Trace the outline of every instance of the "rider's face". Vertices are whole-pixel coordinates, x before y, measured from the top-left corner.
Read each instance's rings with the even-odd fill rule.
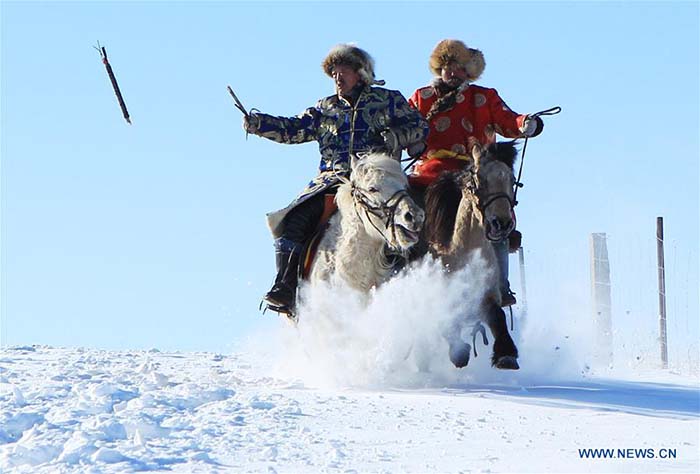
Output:
[[[334,81],[337,93],[341,95],[347,95],[357,84],[360,80],[360,74],[352,67],[347,65],[339,64],[334,67],[332,73],[332,77]]]
[[[454,61],[450,62],[441,69],[441,77],[445,83],[451,86],[458,86],[468,78],[468,75],[465,68]]]

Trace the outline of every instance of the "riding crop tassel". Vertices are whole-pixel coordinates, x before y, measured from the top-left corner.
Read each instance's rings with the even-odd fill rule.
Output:
[[[111,66],[108,60],[106,50],[104,47],[100,47],[98,41],[98,46],[95,48],[99,51],[106,69],[114,91],[116,95],[122,112],[125,119],[128,124],[132,124],[131,123],[130,117],[125,103]]]

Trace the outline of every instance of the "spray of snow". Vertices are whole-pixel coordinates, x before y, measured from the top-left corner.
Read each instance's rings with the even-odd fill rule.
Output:
[[[428,258],[367,295],[362,295],[338,282],[308,286],[303,289],[298,325],[281,324],[276,334],[266,334],[265,339],[272,343],[262,348],[258,337],[256,345],[245,350],[257,352],[257,359],[269,360],[273,376],[297,379],[310,386],[327,387],[403,388],[438,387],[489,384],[513,385],[579,379],[586,370],[591,337],[587,324],[577,324],[577,319],[583,318],[584,311],[561,310],[548,303],[541,308],[533,306],[525,318],[522,309],[515,308],[515,330],[513,334],[520,351],[521,371],[499,371],[490,366],[491,346],[485,347],[477,337],[476,344],[478,357],[472,359],[467,368],[457,369],[449,362],[447,341],[442,336],[455,318],[469,313],[470,308],[475,308],[485,291],[484,284],[487,269],[482,258],[476,254],[465,268],[455,272],[445,272],[439,263]],[[462,332],[462,338],[473,345],[469,331]],[[487,329],[490,344],[493,337]]]

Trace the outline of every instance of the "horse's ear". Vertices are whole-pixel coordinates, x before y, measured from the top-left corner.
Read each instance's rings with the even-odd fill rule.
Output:
[[[475,167],[479,167],[481,160],[485,157],[486,153],[486,149],[480,144],[479,143],[475,143],[472,148],[471,153],[474,160]]]
[[[350,159],[350,167],[351,173],[353,173],[359,176],[362,174],[363,164],[366,161],[360,156],[361,157],[356,156],[353,154]]]

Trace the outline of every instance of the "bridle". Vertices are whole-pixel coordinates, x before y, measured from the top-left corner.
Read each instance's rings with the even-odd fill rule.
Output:
[[[395,215],[399,204],[405,199],[410,197],[407,189],[400,189],[390,196],[386,201],[376,204],[369,198],[369,192],[361,188],[354,183],[351,183],[351,194],[353,198],[354,207],[359,219],[361,219],[359,207],[363,210],[367,219],[374,228],[382,237],[389,246],[392,247],[391,241],[396,241],[396,232]],[[390,235],[391,239],[370,219],[370,214],[379,218],[383,222],[385,229],[390,229]]]
[[[480,190],[482,189],[477,181],[477,173],[475,169],[470,169],[470,176],[467,182],[466,187],[476,199],[476,206],[480,213],[483,221],[485,222],[486,212],[487,208],[499,199],[506,199],[511,210],[512,222],[512,227],[515,228],[515,215],[513,211],[516,204],[515,199],[505,192],[497,192],[485,194]],[[486,235],[487,239],[492,240]]]
[[[479,210],[484,214],[486,210],[486,208],[494,202],[499,199],[506,199],[508,202],[511,209],[513,209],[515,205],[513,199],[506,193],[500,192],[488,194],[482,198],[477,192],[478,206]]]

